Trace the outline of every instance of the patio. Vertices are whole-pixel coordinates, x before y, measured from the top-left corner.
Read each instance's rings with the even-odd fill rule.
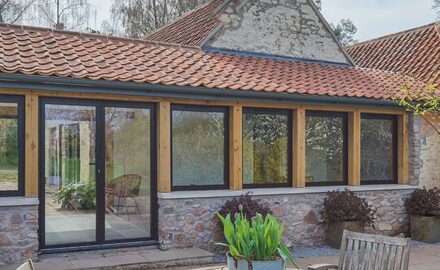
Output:
[[[52,270],[103,269],[156,269],[179,270],[216,270],[227,269],[223,264],[213,264],[214,260],[213,254],[196,248],[184,249],[173,249],[166,251],[162,251],[152,248],[132,248],[107,251],[82,252],[51,255],[41,255],[39,261],[35,262],[36,269]],[[410,265],[410,270],[437,270],[440,263],[440,244],[434,245],[423,245],[413,248],[411,252]],[[306,270],[309,265],[320,263],[337,263],[337,256],[315,256],[317,257],[298,258],[297,260],[302,268]],[[18,265],[0,266],[0,270],[15,270]],[[200,266],[187,266],[191,264],[195,264]]]

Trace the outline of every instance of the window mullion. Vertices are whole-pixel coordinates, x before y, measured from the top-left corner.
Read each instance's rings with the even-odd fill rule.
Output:
[[[398,115],[397,125],[397,129],[398,151],[397,150],[398,158],[398,184],[409,184],[409,166],[408,161],[409,157],[408,140],[409,142],[408,136],[409,138],[408,129],[408,114]]]
[[[235,190],[241,190],[243,187],[243,173],[242,169],[243,157],[242,147],[243,139],[242,141],[243,110],[241,105],[237,105],[230,107],[230,136],[229,140],[230,166],[230,177],[229,181],[230,185],[230,189]]]
[[[25,156],[25,163],[26,169],[24,169],[25,177],[25,185],[24,185],[26,197],[34,197],[38,195],[38,181],[39,177],[38,162],[38,147],[39,145],[38,140],[39,127],[38,123],[39,107],[39,100],[37,95],[31,94],[25,97]]]
[[[157,109],[157,163],[157,170],[158,192],[165,192],[163,193],[171,192],[171,154],[170,127],[171,129],[170,117],[171,113],[170,108],[170,102],[159,102]]]
[[[293,111],[293,120],[292,127],[293,145],[292,149],[293,153],[292,164],[293,174],[293,183],[294,187],[299,188],[305,188],[305,109],[299,108]]]
[[[348,183],[352,186],[356,186],[360,185],[360,173],[361,167],[360,163],[361,149],[360,145],[361,135],[361,117],[359,111],[349,112],[348,119]]]

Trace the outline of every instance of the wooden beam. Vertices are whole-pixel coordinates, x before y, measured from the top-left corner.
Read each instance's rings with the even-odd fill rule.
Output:
[[[305,186],[305,133],[305,109],[300,108],[293,111],[293,125],[292,123],[293,130],[292,134],[293,138],[293,151],[292,155],[293,157],[292,161],[293,179],[293,186],[297,188],[304,188]]]
[[[361,142],[360,144],[361,136],[361,117],[359,111],[349,113],[348,118],[348,183],[352,186],[356,186],[360,185],[361,178],[360,174],[361,166]]]
[[[170,131],[171,127],[170,118],[171,114],[170,107],[170,102],[159,102],[157,108],[157,149],[157,170],[158,192],[165,192],[163,193],[171,192],[171,150],[170,143],[171,145]]]
[[[38,96],[33,94],[25,95],[25,197],[34,197],[38,195],[39,170],[39,166],[38,143],[39,138],[38,134],[39,130],[39,105]]]
[[[230,173],[230,179],[229,177],[230,185],[230,189],[235,190],[241,190],[243,187],[243,170],[242,172],[243,165],[242,136],[243,111],[242,106],[231,106],[230,109],[230,134],[229,143],[230,163],[229,167]]]
[[[398,124],[397,122],[398,129],[397,133],[398,139],[397,137],[398,143],[398,184],[409,184],[409,162],[408,164],[409,154],[408,144],[409,140],[408,123],[408,114],[398,116]]]

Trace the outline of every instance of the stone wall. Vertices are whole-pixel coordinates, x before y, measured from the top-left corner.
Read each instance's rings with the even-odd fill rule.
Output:
[[[0,265],[17,263],[35,256],[38,249],[38,205],[28,205],[26,206],[0,206]]]
[[[223,27],[207,42],[206,47],[220,48],[225,49],[291,57],[304,59],[328,61],[342,63],[350,63],[333,37],[330,30],[326,27],[310,4],[309,0],[243,0],[241,1],[230,1],[224,12],[220,15],[220,19],[224,22]]]
[[[159,237],[161,242],[176,247],[188,247],[195,246],[211,250],[215,247],[213,243],[222,239],[215,215],[223,203],[232,197],[224,198],[169,199],[159,199]],[[325,243],[325,228],[319,225],[322,221],[320,212],[326,193],[254,196],[269,203],[276,217],[280,219],[285,225],[284,239],[288,246],[298,245],[303,246],[308,246]],[[370,233],[378,232],[393,236],[402,233],[408,234],[409,226],[409,221],[403,205],[405,197],[413,190],[397,190],[393,191],[378,191],[358,192],[359,195],[367,198],[377,211],[376,229],[367,228]]]
[[[421,117],[417,116],[410,116],[410,129],[409,152],[410,178],[411,184],[416,185],[425,186],[429,188],[434,187],[440,187],[440,134],[430,125],[433,124],[438,129],[440,129],[440,120],[435,120],[431,118],[427,118],[431,124]]]

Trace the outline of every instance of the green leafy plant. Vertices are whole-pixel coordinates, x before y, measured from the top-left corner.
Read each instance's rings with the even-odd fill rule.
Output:
[[[60,189],[55,195],[54,202],[55,202],[61,205],[61,208],[71,210],[77,210],[81,209],[83,210],[94,209],[96,206],[96,186],[95,181],[90,181],[86,184],[82,183],[78,184],[74,184],[68,185]]]
[[[221,214],[217,214],[223,225],[224,229],[224,234],[227,244],[218,243],[218,245],[228,246],[230,255],[236,261],[240,259],[245,260],[249,262],[254,261],[272,261],[281,259],[290,261],[296,268],[299,268],[294,260],[292,255],[288,248],[280,242],[284,226],[279,223],[271,214],[267,214],[265,218],[259,213],[250,221],[246,218],[245,214],[242,212],[236,215],[234,221],[232,219],[231,214],[227,214],[225,218]]]
[[[436,82],[440,75],[440,74],[435,74],[430,82],[426,83],[426,87],[420,90],[413,87],[408,83],[404,85],[401,89],[400,93],[393,95],[392,100],[405,109],[406,111],[418,116],[421,116],[440,136],[440,131],[433,121],[440,120],[440,91],[439,86]]]

